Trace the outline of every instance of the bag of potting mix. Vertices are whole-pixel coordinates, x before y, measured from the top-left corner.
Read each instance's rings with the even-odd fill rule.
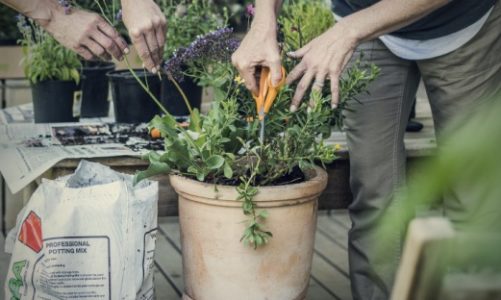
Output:
[[[16,228],[11,231],[6,241],[6,250],[12,254],[5,285],[6,299],[153,299],[153,263],[156,238],[158,191],[158,183],[150,181],[143,181],[134,187],[132,176],[118,173],[102,165],[83,161],[73,175],[67,176],[54,181],[44,180],[18,217]]]

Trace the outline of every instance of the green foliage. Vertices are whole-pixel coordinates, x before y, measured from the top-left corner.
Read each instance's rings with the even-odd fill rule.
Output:
[[[333,26],[335,22],[331,9],[325,1],[321,0],[296,0],[298,1],[290,0],[288,5],[284,5],[282,13],[279,22],[282,28],[284,44],[287,47],[286,52],[297,50]]]
[[[25,74],[31,83],[35,83],[46,80],[72,80],[78,83],[80,79],[79,69],[81,68],[81,63],[76,53],[67,49],[61,45],[51,36],[35,23],[31,20],[20,18],[19,25],[23,38],[18,42],[22,45],[24,57],[22,62]]]
[[[206,34],[217,29],[225,26],[228,18],[228,15],[225,6],[221,12],[217,6],[213,4],[211,0],[158,0],[157,3],[161,8],[167,19],[167,25],[166,41],[164,53],[164,58],[169,59],[178,48],[187,46],[198,36]]]

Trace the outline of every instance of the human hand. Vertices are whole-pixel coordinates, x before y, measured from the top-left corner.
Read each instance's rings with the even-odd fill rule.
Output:
[[[254,94],[258,94],[259,87],[257,85],[255,76],[257,67],[262,66],[270,68],[272,84],[276,86],[282,80],[282,71],[279,50],[276,35],[276,30],[273,28],[264,28],[260,26],[255,26],[249,31],[238,48],[232,56],[232,64],[236,67],[245,83],[246,87]]]
[[[163,52],[166,34],[166,19],[161,10],[153,0],[122,0],[122,7],[123,21],[128,30],[133,43],[146,68],[153,73],[157,73],[160,69],[160,65],[163,59]]]
[[[58,8],[52,11],[50,19],[35,19],[42,27],[64,46],[75,51],[85,59],[89,60],[98,57],[106,59],[110,59],[111,55],[120,61],[123,57],[123,54],[128,52],[128,48],[127,43],[123,40],[115,29],[102,18],[98,14],[79,9],[74,8],[70,14],[66,14],[62,8]]]
[[[290,111],[296,111],[304,95],[314,79],[312,89],[321,91],[324,85],[325,79],[330,79],[332,99],[331,104],[332,108],[336,108],[339,102],[339,80],[342,72],[352,55],[358,43],[358,39],[350,31],[343,28],[338,24],[313,40],[300,49],[287,54],[293,58],[301,58],[301,62],[290,72],[287,78],[287,84],[290,84],[301,78],[294,94],[291,105]]]

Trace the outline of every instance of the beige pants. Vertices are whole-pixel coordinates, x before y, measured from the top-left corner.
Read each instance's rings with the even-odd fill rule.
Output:
[[[488,20],[480,32],[470,42],[453,52],[430,60],[411,61],[398,58],[388,50],[382,42],[376,40],[364,43],[359,46],[353,58],[362,51],[364,60],[376,64],[381,70],[380,77],[369,87],[370,94],[359,97],[360,103],[351,103],[352,112],[346,112],[346,129],[350,154],[351,173],[350,184],[355,199],[349,208],[352,225],[349,235],[349,253],[351,282],[354,299],[388,299],[400,255],[401,229],[396,228],[394,245],[387,245],[389,250],[384,257],[376,254],[373,250],[378,241],[376,234],[376,227],[384,211],[393,204],[392,195],[405,182],[405,156],[403,136],[419,82],[422,77],[431,106],[436,129],[439,136],[445,133],[444,128],[451,120],[475,107],[481,101],[488,98],[501,90],[501,3],[498,1]],[[449,217],[454,221],[460,222],[467,213],[470,204],[456,192],[455,197],[448,197],[444,200],[445,208],[449,208]]]

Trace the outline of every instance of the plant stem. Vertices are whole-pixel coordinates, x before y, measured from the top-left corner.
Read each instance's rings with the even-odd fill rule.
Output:
[[[93,1],[97,4],[101,12],[102,17],[112,26],[113,26],[113,22],[111,22],[109,18],[107,16],[105,11],[101,5],[98,0]]]
[[[151,98],[157,105],[162,111],[163,113],[168,114],[170,114],[157,98],[149,89],[137,75],[135,71],[132,68],[130,64],[127,56],[124,56],[125,61],[128,69],[136,80],[140,85],[143,89]]]
[[[191,116],[193,113],[193,111],[188,99],[186,95],[177,82],[168,71],[167,73],[168,79],[172,82],[178,91],[181,95],[185,103],[185,104],[189,111]]]

